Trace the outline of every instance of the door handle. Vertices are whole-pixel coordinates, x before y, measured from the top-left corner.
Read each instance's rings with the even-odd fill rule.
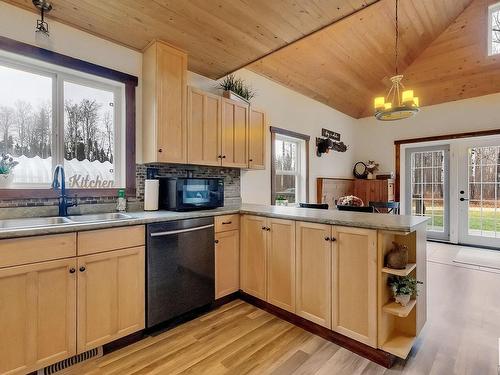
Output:
[[[468,200],[470,199],[466,198],[461,197],[460,200],[460,201],[464,202],[462,201],[470,201]]]

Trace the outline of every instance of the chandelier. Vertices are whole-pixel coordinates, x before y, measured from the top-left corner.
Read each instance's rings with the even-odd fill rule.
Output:
[[[395,58],[396,75],[390,78],[392,85],[386,97],[376,97],[374,101],[375,115],[376,119],[382,121],[394,121],[408,118],[419,112],[419,98],[414,96],[413,90],[406,90],[402,82],[403,78],[403,75],[399,74],[398,64],[399,52],[399,27],[398,6],[399,0],[395,0],[396,18],[395,17],[396,24]]]

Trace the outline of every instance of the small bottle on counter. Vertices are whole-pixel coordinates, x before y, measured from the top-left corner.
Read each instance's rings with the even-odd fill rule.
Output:
[[[120,189],[118,192],[117,206],[116,207],[117,211],[121,212],[125,212],[127,203],[125,195],[125,191],[124,189]]]

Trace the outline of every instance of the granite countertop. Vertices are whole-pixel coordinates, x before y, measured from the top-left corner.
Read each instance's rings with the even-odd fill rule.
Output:
[[[150,212],[144,211],[126,213],[132,218],[110,221],[91,222],[85,223],[79,222],[67,223],[43,227],[0,229],[0,239],[82,231],[125,226],[186,219],[239,213],[278,218],[337,225],[404,232],[411,232],[420,224],[425,223],[428,219],[424,217],[364,213],[348,212],[343,211],[310,209],[253,204],[243,204],[239,206],[230,206],[209,210],[185,212],[159,211]]]

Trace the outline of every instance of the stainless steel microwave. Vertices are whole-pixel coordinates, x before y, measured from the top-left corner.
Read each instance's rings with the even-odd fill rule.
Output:
[[[210,209],[224,206],[224,182],[222,178],[197,178],[179,177],[175,178],[171,177],[158,177],[160,182],[159,185],[159,204],[161,209],[176,211],[185,211],[206,209]]]

